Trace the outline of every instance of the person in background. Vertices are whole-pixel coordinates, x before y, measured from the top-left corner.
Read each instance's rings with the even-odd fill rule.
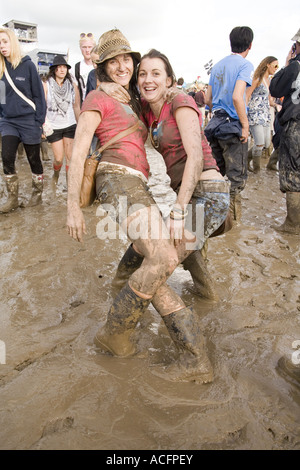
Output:
[[[278,68],[278,61],[276,57],[272,56],[268,56],[263,59],[255,70],[252,85],[246,89],[246,97],[248,104],[248,114],[249,128],[254,142],[253,146],[248,152],[248,168],[251,172],[250,162],[252,161],[253,165],[253,171],[256,173],[260,171],[263,148],[268,149],[271,143],[271,113],[270,108],[274,101],[271,97],[269,92],[270,76],[273,76]]]
[[[79,44],[82,55],[83,56],[83,60],[75,64],[75,78],[76,78],[80,96],[80,107],[86,95],[86,88],[88,76],[90,71],[94,70],[94,65],[92,60],[91,53],[92,49],[94,48],[96,44],[92,33],[81,33],[80,35]]]
[[[43,182],[43,167],[40,155],[40,149],[42,130],[42,126],[45,120],[46,106],[42,83],[36,68],[28,55],[22,56],[19,42],[14,32],[7,28],[0,28],[0,79],[1,91],[6,95],[1,98],[1,110],[0,131],[2,138],[2,159],[4,176],[8,195],[7,201],[0,206],[0,212],[7,213],[15,209],[19,206],[18,198],[19,182],[15,166],[17,150],[21,141],[23,143],[32,174],[32,193],[28,206],[34,206],[42,202]],[[6,70],[14,86],[7,80],[5,72]],[[25,96],[21,97],[14,88],[14,87]]]
[[[299,92],[300,86],[299,82],[300,72],[300,28],[295,36],[291,39],[295,42],[288,54],[286,61],[285,67],[276,73],[272,79],[270,85],[270,92],[273,97],[278,98],[284,97],[281,110],[278,114],[278,121],[281,127],[279,149],[279,177],[280,189],[286,196],[286,201],[287,213],[285,221],[281,226],[273,226],[277,231],[300,235],[300,103]]]
[[[92,50],[91,53],[91,57],[94,67],[94,69],[89,72],[87,80],[86,91],[86,96],[87,96],[89,92],[96,89],[99,83],[98,84],[97,75],[97,65],[96,61],[99,60],[99,55],[95,52],[97,47],[96,45]]]
[[[158,208],[146,185],[149,172],[149,166],[144,145],[147,138],[147,129],[139,119],[141,106],[136,80],[137,65],[140,60],[140,54],[131,50],[130,44],[119,30],[115,29],[105,33],[100,37],[98,47],[98,77],[101,84],[107,82],[120,84],[130,95],[130,104],[122,104],[98,89],[90,92],[83,103],[78,123],[72,155],[69,180],[67,225],[70,236],[78,241],[82,241],[86,229],[83,214],[80,208],[80,193],[85,157],[95,132],[102,145],[120,132],[138,124],[137,129],[108,147],[102,153],[96,176],[96,186],[97,196],[101,204],[114,207],[116,220],[134,244],[138,253],[144,258],[141,265],[131,276],[114,299],[105,323],[96,334],[94,342],[103,350],[122,357],[134,354],[136,348],[131,341],[131,335],[151,301],[163,319],[173,312],[183,311],[176,328],[172,322],[165,322],[171,337],[185,352],[184,362],[180,363],[181,368],[176,365],[173,380],[192,380],[196,378],[202,382],[210,382],[213,378],[212,366],[207,356],[197,316],[188,310],[180,297],[165,282],[180,262],[179,258],[185,254],[175,244],[174,232],[171,236]],[[180,207],[174,208],[169,217],[182,221],[184,215]],[[127,210],[120,210],[120,196],[126,196]],[[142,230],[137,233],[132,227],[140,226]],[[184,234],[181,235],[182,243],[185,247]]]
[[[80,111],[80,100],[78,88],[74,80],[73,81],[69,71],[71,67],[62,55],[55,55],[53,63],[49,68],[49,72],[43,84],[47,106],[47,118],[54,132],[46,138],[50,142],[54,157],[53,166],[53,174],[52,181],[55,189],[58,182],[60,172],[63,165],[64,155],[66,158],[66,163],[65,167],[67,176],[72,152],[72,149],[76,126]]]
[[[186,91],[184,87],[184,79],[185,78],[182,77],[178,78],[178,79],[176,83],[176,87],[181,91],[185,93],[186,93]]]
[[[222,174],[227,176],[231,184],[230,194],[231,200],[231,209],[233,220],[239,221],[241,212],[241,191],[245,188],[247,176],[248,143],[249,127],[245,97],[246,88],[252,84],[253,66],[246,58],[252,48],[253,34],[252,29],[246,26],[234,28],[229,35],[232,53],[214,65],[211,71],[208,89],[206,93],[206,102],[212,111],[212,117],[204,131],[207,138],[211,145],[212,151]]]
[[[201,83],[198,86],[198,90],[196,93],[194,98],[199,110],[200,110],[202,117],[202,128],[204,127],[205,123],[205,85]]]

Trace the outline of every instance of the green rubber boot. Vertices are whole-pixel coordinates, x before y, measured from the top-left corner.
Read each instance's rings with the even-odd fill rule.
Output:
[[[115,289],[121,289],[125,285],[129,278],[141,265],[143,261],[144,257],[135,251],[131,243],[126,252],[125,252],[118,266],[117,271],[114,278],[112,282],[112,287]]]
[[[162,317],[165,324],[171,337],[178,349],[182,352],[179,363],[168,367],[167,369],[168,375],[172,380],[187,381],[193,380],[199,383],[208,383],[213,381],[213,369],[206,352],[205,339],[201,332],[200,322],[198,317],[188,307],[181,310]]]
[[[131,336],[138,322],[142,315],[146,310],[151,300],[143,299],[133,292],[128,283],[127,283],[115,298],[107,316],[106,323],[97,332],[94,339],[96,346],[105,351],[120,357],[126,357],[135,354],[136,348],[131,340]]]
[[[217,300],[219,299],[218,295],[215,291],[214,286],[214,282],[210,275],[205,261],[200,251],[198,250],[189,255],[182,263],[184,269],[189,271],[192,277],[194,284],[193,288],[190,290],[197,295],[212,300]]]

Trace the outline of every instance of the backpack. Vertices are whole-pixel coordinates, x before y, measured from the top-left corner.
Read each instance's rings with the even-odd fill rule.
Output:
[[[82,104],[83,100],[83,90],[85,87],[84,81],[82,76],[80,74],[80,62],[77,62],[75,65],[75,78],[77,79],[79,92],[80,96],[80,105]]]

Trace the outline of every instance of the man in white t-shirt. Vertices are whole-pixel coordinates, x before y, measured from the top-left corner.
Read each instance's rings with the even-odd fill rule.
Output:
[[[91,55],[91,51],[96,44],[92,33],[81,33],[79,43],[80,49],[83,56],[83,60],[75,64],[75,75],[78,85],[80,95],[81,105],[86,95],[86,87],[88,75],[90,71],[94,69],[94,65],[92,61]]]

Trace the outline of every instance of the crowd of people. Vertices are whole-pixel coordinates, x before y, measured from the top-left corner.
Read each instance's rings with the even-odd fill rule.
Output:
[[[275,229],[296,235],[300,235],[300,110],[299,89],[296,85],[300,70],[300,29],[293,39],[295,46],[289,51],[285,67],[278,71],[278,60],[273,55],[263,59],[255,71],[247,57],[252,47],[254,35],[251,27],[234,27],[230,34],[231,53],[212,67],[207,86],[200,86],[185,93],[183,78],[177,80],[168,58],[161,52],[153,49],[143,56],[132,50],[129,42],[119,29],[108,30],[96,42],[92,33],[80,33],[79,45],[84,59],[75,65],[75,74],[70,73],[71,67],[63,56],[56,55],[46,78],[42,81],[29,57],[23,56],[16,35],[9,29],[0,27],[0,81],[4,83],[5,96],[0,105],[0,132],[2,139],[2,163],[8,198],[0,207],[0,213],[8,213],[18,208],[18,177],[15,164],[18,146],[23,143],[32,173],[32,194],[28,206],[42,204],[43,180],[43,166],[41,156],[41,144],[47,124],[50,128],[47,138],[53,150],[53,182],[55,187],[65,157],[68,193],[67,202],[67,231],[74,240],[82,243],[86,230],[84,212],[80,205],[80,192],[86,156],[98,145],[107,147],[102,151],[96,174],[96,199],[126,233],[130,244],[119,263],[112,285],[116,293],[105,323],[96,333],[94,341],[100,351],[123,357],[135,354],[132,334],[140,318],[151,303],[161,317],[173,341],[181,352],[177,363],[168,368],[169,375],[176,380],[196,380],[202,383],[212,382],[214,376],[197,312],[190,309],[166,281],[180,263],[190,272],[194,282],[194,292],[203,297],[214,298],[213,282],[201,253],[210,238],[223,234],[241,219],[241,193],[247,184],[247,170],[259,171],[262,151],[269,148],[273,132],[271,107],[275,108],[280,98],[282,105],[276,117],[281,132],[277,149],[280,190],[286,194],[287,213],[285,222]],[[176,200],[168,216],[163,217],[147,185],[149,170],[145,146],[148,135],[154,148],[162,155]],[[125,210],[120,201],[126,196]],[[211,113],[211,118],[206,120],[206,111]],[[251,138],[254,146],[247,149]]]

